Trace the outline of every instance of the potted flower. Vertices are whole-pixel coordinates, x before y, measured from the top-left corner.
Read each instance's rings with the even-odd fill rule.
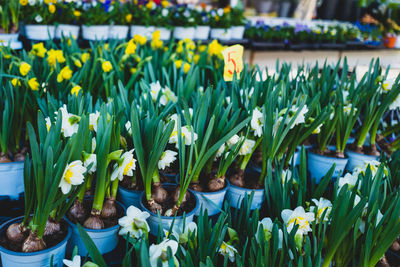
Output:
[[[237,6],[233,8],[232,8],[230,13],[231,19],[231,39],[236,40],[242,40],[244,35],[245,27],[245,26],[247,22],[246,18],[244,14],[244,10],[241,7]]]
[[[158,5],[155,10],[155,17],[154,21],[155,31],[159,30],[160,34],[160,40],[169,40],[171,36],[171,24],[172,26],[171,16],[174,10],[170,7],[168,2],[164,0],[164,1],[161,2],[161,5]]]
[[[206,147],[206,151],[210,151],[217,144],[221,144],[211,157],[207,160],[203,168],[194,173],[190,183],[190,187],[199,199],[199,204],[200,208],[196,213],[197,217],[203,211],[207,209],[210,216],[218,214],[222,210],[222,206],[226,192],[229,186],[229,182],[225,178],[228,169],[236,158],[238,156],[243,140],[239,141],[236,135],[251,120],[247,116],[243,116],[241,108],[234,110],[231,104],[226,107],[223,104],[225,99],[223,91],[207,89],[203,94],[198,94],[196,98],[195,105],[193,109],[192,121],[193,129],[197,134],[197,139],[195,145],[196,150],[200,151],[202,147]],[[195,154],[192,165],[203,159]],[[207,135],[205,130],[211,128],[211,134]]]
[[[60,39],[63,37],[71,37],[75,39],[79,39],[79,32],[80,28],[79,23],[82,13],[76,8],[77,4],[73,2],[69,1],[61,1],[55,4],[58,11],[57,22],[58,23],[55,34],[55,38]]]
[[[139,5],[132,3],[128,3],[129,7],[129,11],[132,16],[132,24],[130,30],[130,34],[132,38],[136,35],[140,35],[145,37],[149,40],[152,36],[153,31],[154,32],[155,28],[152,22],[154,13],[156,8],[156,4],[152,1],[150,1],[145,5]]]
[[[111,24],[109,30],[109,38],[112,39],[126,39],[128,36],[129,26],[131,22],[132,17],[129,13],[128,7],[124,4],[119,1],[115,1],[115,2],[111,11],[110,9],[110,20]]]
[[[356,139],[351,148],[346,150],[346,155],[350,158],[346,169],[351,170],[358,166],[362,166],[365,161],[375,160],[379,157],[380,153],[377,149],[376,142],[377,133],[383,114],[388,110],[390,106],[397,98],[400,93],[399,79],[397,79],[390,88],[382,81],[381,70],[379,66],[379,60],[377,60],[374,65],[371,63],[369,71],[364,75],[359,84],[360,88],[360,93],[358,97],[363,100],[360,104],[361,114],[364,115],[360,118],[361,122],[361,126],[357,129],[355,139]],[[367,142],[366,144],[368,134],[370,138],[368,147]]]
[[[228,6],[224,8],[220,8],[211,10],[210,26],[212,27],[211,32],[211,39],[225,40],[230,40],[232,35],[231,28],[230,28],[232,24],[231,17],[231,8]]]
[[[127,128],[129,134],[133,141],[140,171],[135,172],[129,177],[125,176],[123,182],[123,186],[119,189],[122,201],[126,206],[133,205],[139,207],[143,190],[145,191],[148,204],[148,209],[155,213],[161,208],[161,204],[166,199],[166,191],[162,188],[160,176],[160,170],[162,170],[176,159],[176,153],[171,154],[171,150],[165,150],[168,142],[168,138],[173,130],[173,122],[166,124],[163,120],[164,113],[157,108],[151,112],[147,109],[145,104],[139,111],[134,103],[131,108],[131,120],[128,121]],[[162,91],[156,89],[149,92],[153,99],[157,101],[159,94],[163,95]],[[154,104],[148,102],[149,108]],[[144,99],[142,103],[147,103]],[[169,105],[168,110],[172,106]]]
[[[172,22],[175,28],[174,27],[173,37],[176,39],[180,40],[188,38],[189,39],[194,39],[196,22],[195,20],[194,9],[191,8],[191,6],[185,5],[178,5],[175,9],[173,14],[172,15]]]
[[[55,124],[45,120],[43,116],[39,111],[38,118],[38,136],[29,121],[27,126],[32,154],[32,158],[27,157],[25,161],[24,175],[25,197],[25,207],[24,216],[10,220],[1,227],[2,241],[0,248],[1,259],[3,266],[31,266],[35,264],[42,266],[49,266],[51,261],[56,264],[61,264],[65,254],[65,250],[70,234],[69,228],[63,217],[68,207],[72,204],[71,197],[79,191],[79,186],[83,181],[86,170],[79,158],[82,151],[79,142],[87,131],[86,125],[88,121],[85,117],[81,117],[81,123],[78,129],[74,128],[74,133],[72,137],[63,140],[62,133],[66,131],[67,123],[59,111]]]
[[[81,16],[82,24],[82,35],[83,39],[92,41],[99,40],[107,40],[109,37],[109,21],[111,12],[114,8],[110,1],[100,1],[95,0],[83,4],[81,9],[79,10],[85,16]]]
[[[28,6],[28,1],[21,1],[21,11],[20,15],[24,20],[26,37],[31,40],[39,41],[44,40],[50,40],[54,38],[55,32],[55,26],[53,25],[56,17],[55,16],[56,10],[57,8],[53,1],[49,1],[48,4],[40,1],[31,1]]]
[[[2,0],[0,3],[1,8],[0,11],[1,24],[0,27],[0,38],[2,45],[9,45],[13,48],[21,48],[18,45],[18,29],[20,6],[18,1],[10,1]]]
[[[211,6],[206,5],[204,4],[200,4],[202,5],[197,5],[194,11],[194,15],[196,20],[196,28],[195,32],[194,39],[199,40],[208,40],[209,35],[210,31],[210,24],[209,26],[210,20],[210,14]]]
[[[26,148],[21,146],[21,139],[24,135],[22,129],[26,117],[24,113],[25,109],[25,105],[23,99],[27,97],[27,92],[22,93],[18,90],[14,91],[12,84],[7,81],[2,89],[0,94],[2,99],[0,103],[0,109],[2,113],[1,121],[0,146],[0,196],[8,197],[12,199],[18,199],[20,194],[24,191],[23,176],[23,171]],[[20,66],[21,70],[25,67],[31,68],[29,64],[25,62],[21,62]],[[20,89],[21,82],[15,78],[20,84],[16,86]]]

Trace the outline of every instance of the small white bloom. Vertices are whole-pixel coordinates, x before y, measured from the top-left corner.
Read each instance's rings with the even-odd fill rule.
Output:
[[[324,221],[328,221],[330,213],[332,209],[332,202],[327,199],[321,197],[319,200],[315,199],[312,199],[312,202],[314,202],[315,206],[311,206],[310,209],[310,211],[314,213],[315,209],[317,213],[317,221],[319,222],[321,221],[321,217],[325,211],[326,210],[327,210],[324,218]]]
[[[219,158],[220,157],[221,157],[225,150],[225,144],[222,144],[220,148],[218,149],[215,159]]]
[[[129,135],[133,135],[132,134],[131,122],[129,121],[127,121],[125,125],[125,127]]]
[[[163,97],[165,98],[166,102],[167,103],[171,101],[174,103],[175,103],[179,100],[178,99],[174,93],[170,88],[166,87],[165,87],[163,91]]]
[[[96,138],[94,137],[92,138],[91,147],[91,151],[93,154],[96,148]]]
[[[175,223],[171,232],[164,230],[164,233],[168,239],[170,236],[174,236],[177,241],[181,244],[187,243],[189,239],[189,238],[192,234],[197,235],[197,225],[195,222],[191,222],[187,224],[186,224],[183,230],[183,225],[179,224],[180,223]]]
[[[60,109],[60,110],[62,117],[62,124],[61,129],[64,136],[65,137],[70,137],[78,131],[79,126],[78,121],[79,121],[79,117],[75,115],[69,113],[65,104]]]
[[[357,182],[358,178],[358,174],[355,175],[350,173],[346,173],[344,177],[339,178],[339,180],[338,184],[339,188],[338,191],[340,191],[340,190],[343,186],[347,184],[348,185],[348,189],[350,190],[354,187]]]
[[[344,112],[347,116],[351,115],[351,112],[352,108],[353,108],[351,103],[347,104],[347,105],[343,107],[344,111]],[[357,112],[357,108],[354,108],[354,112],[353,110],[354,113]]]
[[[219,8],[217,11],[218,16],[221,16],[219,17],[223,16],[224,12],[222,8]]]
[[[166,267],[169,266],[168,263],[168,258],[167,251],[169,246],[171,248],[174,259],[175,266],[179,266],[179,263],[175,255],[177,251],[178,247],[178,241],[166,239],[156,246],[156,244],[152,244],[149,249],[149,253],[150,263],[152,267],[154,267],[158,266],[158,261],[160,260],[162,264],[162,267]]]
[[[96,154],[88,154],[87,158],[85,158],[84,162],[84,166],[89,174],[93,174],[97,169],[97,158]],[[90,168],[89,170],[88,168],[90,164],[92,164]]]
[[[255,136],[260,137],[262,136],[263,130],[263,113],[257,108],[256,108],[253,110],[252,117],[250,124]]]
[[[259,231],[263,231],[265,241],[269,241],[270,240],[272,236],[273,224],[272,220],[270,218],[266,217],[267,218],[263,218],[258,224],[257,232],[255,237],[257,242],[259,243],[262,241],[260,240],[259,239]],[[279,240],[278,245],[278,249],[280,249],[282,248],[283,240],[283,233],[281,229],[279,229],[278,232],[278,236]],[[261,228],[262,225],[262,230]]]
[[[231,148],[239,142],[240,138],[237,134],[236,134],[232,136],[227,142],[228,147]]]
[[[46,117],[45,119],[47,131],[49,131],[51,126],[51,121],[49,117]]]
[[[163,17],[166,17],[167,16],[169,12],[168,9],[164,8],[164,10],[163,8],[161,13]]]
[[[286,184],[292,177],[292,171],[288,169],[289,170],[282,170],[281,176],[282,182],[282,184]]]
[[[396,99],[395,98],[394,102],[391,103],[389,107],[390,110],[395,110],[400,108],[400,95],[398,95]]]
[[[281,215],[283,220],[286,225],[289,232],[293,229],[294,225],[298,225],[299,226],[298,230],[299,230],[303,233],[301,234],[306,234],[312,230],[310,226],[310,222],[311,223],[315,220],[314,213],[310,212],[305,212],[304,207],[300,206],[293,210],[286,209],[282,211]]]
[[[246,155],[252,153],[254,147],[256,142],[253,140],[249,139],[245,139],[245,140],[239,151],[239,155]]]
[[[187,126],[183,126],[181,129],[181,133],[184,144],[189,146],[197,140],[198,136],[192,129],[191,127]],[[169,143],[173,144],[174,143],[175,144],[177,149],[178,149],[178,132],[176,128],[172,133],[169,140]],[[192,137],[193,134],[193,139]]]
[[[80,160],[76,160],[67,165],[65,169],[59,185],[63,194],[67,194],[70,192],[72,185],[79,185],[83,183],[84,179],[84,173],[86,172],[86,168],[84,167],[82,162]]]
[[[100,114],[97,110],[96,113],[93,113],[89,114],[89,128],[92,132],[93,131],[97,132],[98,121]]]
[[[305,123],[305,116],[308,112],[309,111],[307,105],[304,105],[302,109],[299,112],[298,109],[300,107],[292,106],[292,107],[291,111],[293,112],[293,116],[292,117],[297,113],[298,113],[298,115],[295,120],[291,127],[292,128],[299,124]]]
[[[156,83],[151,83],[150,86],[150,93],[153,100],[154,101],[156,101],[161,91],[161,95],[159,99],[159,103],[162,105],[166,105],[167,104],[167,100],[165,96],[162,91],[162,88],[158,80]]]
[[[63,262],[65,266],[70,267],[81,267],[81,259],[79,255],[75,255],[72,260],[71,262],[71,260],[63,259]]]
[[[122,163],[115,163],[114,168],[110,178],[112,182],[113,181],[117,178],[121,181],[122,180],[124,175],[129,176],[133,176],[133,169],[134,171],[136,166],[135,164],[136,160],[133,157],[133,153],[134,149],[124,153],[121,157],[122,161]]]
[[[31,6],[34,6],[36,4],[36,0],[28,0],[28,4]]]
[[[158,163],[158,169],[163,170],[167,167],[170,167],[170,164],[174,162],[178,153],[174,151],[168,150],[167,150],[163,152],[161,157]]]
[[[150,215],[147,211],[142,212],[141,210],[134,206],[129,206],[126,212],[126,216],[123,217],[118,220],[118,222],[121,227],[121,228],[118,234],[123,236],[129,233],[130,236],[135,238],[139,238],[147,235],[150,229],[146,219],[150,217]]]
[[[41,23],[43,20],[42,15],[41,17],[38,13],[37,17],[36,15],[35,18],[34,18],[37,23]]]
[[[225,256],[229,256],[228,257],[231,262],[234,262],[235,260],[235,255],[237,252],[236,248],[231,245],[227,244],[224,240],[218,252],[225,257]]]

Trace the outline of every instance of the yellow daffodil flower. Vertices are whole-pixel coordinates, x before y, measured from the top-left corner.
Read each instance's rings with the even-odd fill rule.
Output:
[[[105,72],[110,72],[112,69],[112,65],[110,61],[104,61],[102,64],[102,70]]]
[[[19,67],[19,71],[22,76],[26,76],[29,72],[31,68],[31,67],[28,63],[24,62],[22,62]]]
[[[43,43],[41,42],[39,43],[37,43],[32,46],[32,54],[42,58],[44,58],[47,51],[47,49],[45,48]]]
[[[56,50],[52,49],[47,52],[48,56],[47,60],[50,66],[54,66],[57,62],[60,63],[60,64],[65,62],[65,58],[62,50]]]
[[[90,54],[88,53],[83,53],[81,56],[81,60],[84,64],[89,58],[90,60]]]
[[[39,83],[37,82],[37,78],[35,77],[33,78],[31,78],[28,82],[28,84],[31,89],[31,90],[36,91],[40,90],[39,89]]]
[[[19,79],[15,78],[14,77],[11,81],[11,82],[14,87],[19,86],[21,86],[21,83]]]
[[[57,82],[61,83],[63,80],[67,80],[71,79],[72,75],[72,70],[68,67],[70,66],[65,66],[60,72],[57,76]]]
[[[82,89],[81,86],[78,85],[74,86],[71,90],[71,95],[79,96],[78,95],[80,90]]]

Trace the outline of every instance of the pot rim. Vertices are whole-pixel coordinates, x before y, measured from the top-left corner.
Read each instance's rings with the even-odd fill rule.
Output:
[[[373,158],[372,157],[377,159],[381,156],[371,155],[366,154],[353,151],[349,149],[345,149],[345,153],[354,154],[364,156],[369,157]]]
[[[318,156],[324,158],[333,159],[337,161],[346,161],[350,158],[346,155],[345,156],[347,157],[343,158],[335,157],[323,155],[316,153],[312,152],[311,150],[307,150],[308,155],[309,154],[312,154],[316,156]]]
[[[18,252],[9,250],[0,245],[0,252],[5,253],[11,255],[23,257],[33,256],[47,253],[55,250],[64,245],[69,240],[71,235],[71,231],[69,225],[68,224],[67,230],[67,233],[63,240],[60,241],[60,242],[53,246],[40,251],[23,253],[25,252]],[[14,218],[7,221],[0,226],[0,233],[1,233],[5,230],[4,228],[15,222],[22,221],[24,217],[25,216],[21,216]],[[67,224],[69,223],[67,222],[64,217],[64,219]]]
[[[188,192],[192,194],[194,196],[196,203],[194,208],[193,209],[193,210],[183,215],[171,217],[162,215],[156,214],[152,212],[144,206],[143,202],[143,198],[145,193],[145,191],[142,192],[140,196],[140,208],[142,208],[142,210],[147,212],[152,216],[154,216],[158,218],[160,217],[161,219],[166,220],[183,219],[183,216],[185,215],[185,218],[187,218],[195,214],[199,207],[199,201],[198,197],[192,190],[188,188]],[[170,188],[178,186],[177,184],[169,183],[163,183],[162,185],[163,187],[166,186]]]
[[[256,192],[260,192],[265,190],[265,188],[255,189],[243,188],[245,187],[239,187],[230,183],[229,182],[229,186],[236,189],[243,190],[243,191],[250,192],[254,190]]]
[[[226,181],[224,188],[220,190],[211,192],[202,192],[191,189],[190,189],[194,194],[205,195],[216,195],[227,191],[229,186],[230,186],[230,184],[227,177],[225,177],[225,183]],[[177,175],[175,179],[176,182],[178,182],[178,179],[179,175]]]
[[[52,24],[26,24],[25,27],[47,27],[51,28],[53,27],[55,28],[56,26]]]
[[[79,28],[80,26],[79,25],[71,24],[66,24],[63,23],[55,25],[58,27],[62,26],[63,27],[68,27]]]
[[[121,225],[117,224],[114,226],[102,229],[93,229],[87,228],[82,225],[81,225],[85,230],[85,231],[93,233],[98,233],[102,232],[113,231],[119,228],[120,226]],[[64,218],[71,227],[77,227],[75,222],[74,224],[67,216],[64,216]],[[126,209],[124,205],[120,202],[116,200],[115,203],[121,207],[123,210],[125,215],[126,212]]]

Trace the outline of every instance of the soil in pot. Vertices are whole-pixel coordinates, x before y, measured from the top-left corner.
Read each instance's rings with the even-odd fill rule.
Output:
[[[235,167],[235,168],[232,169],[228,178],[230,183],[236,186],[248,189],[260,189],[264,188],[264,185],[259,183],[259,175],[256,175],[245,172],[245,171]]]
[[[43,240],[45,244],[45,247],[41,250],[45,249],[50,248],[56,245],[62,241],[64,240],[68,233],[68,225],[65,221],[61,221],[59,224],[60,226],[59,230],[55,232],[51,235],[44,235]],[[28,237],[29,235],[29,231],[27,231],[24,235],[25,238],[20,242],[15,242],[8,239],[6,233],[8,231],[4,231],[0,237],[0,246],[1,246],[9,250],[16,252],[22,252],[22,248],[23,244]],[[12,226],[15,224],[11,225]]]
[[[165,216],[166,211],[173,209],[176,203],[176,200],[179,194],[179,187],[174,187],[176,188],[164,188],[164,189],[167,193],[167,195],[164,201],[160,202],[156,202],[159,206],[159,208],[160,214]],[[178,216],[182,216],[184,212],[185,213],[187,214],[195,208],[196,204],[195,196],[191,192],[187,191],[183,201],[181,205],[175,215]],[[154,205],[152,206],[149,204],[144,195],[142,201],[145,207],[151,211],[155,213],[156,213],[156,210],[154,210]],[[153,188],[152,191],[153,193]]]
[[[132,177],[126,176],[124,176],[122,181],[120,182],[119,186],[121,186],[126,189],[130,190],[139,191],[143,191],[144,189],[143,180],[139,169],[135,174],[136,174],[136,181],[134,181],[133,182]],[[170,178],[160,173],[160,179],[161,183],[163,183],[170,182]],[[171,174],[175,174],[172,172],[171,170]]]
[[[83,200],[83,208],[84,216],[79,217],[79,219],[76,219],[76,217],[71,215],[71,211],[72,207],[71,208],[66,214],[69,220],[74,223],[78,223],[78,222],[82,225],[84,225],[85,221],[90,217],[93,201],[93,199],[87,198]],[[98,218],[101,220],[104,226],[102,229],[104,229],[112,227],[118,224],[118,219],[124,216],[124,210],[117,205],[116,206],[116,214],[113,216],[105,218],[99,216]],[[103,205],[103,206],[107,203],[104,203]]]
[[[28,150],[29,149],[25,146],[20,149],[20,150],[13,154],[10,153],[6,154],[2,152],[0,152],[0,163],[6,163],[23,161],[25,160]]]
[[[226,177],[217,177],[216,171],[213,170],[211,174],[203,175],[201,175],[199,180],[195,183],[191,183],[189,187],[193,190],[199,192],[214,192],[222,190],[226,187],[227,183],[225,181]]]
[[[379,156],[380,154],[380,153],[377,149],[376,145],[372,146],[362,146],[360,147],[356,145],[356,142],[355,142],[350,146],[350,150],[357,153],[366,155],[375,156]]]
[[[316,149],[312,149],[311,152],[315,154],[317,154],[323,156],[336,158],[340,158],[342,159],[346,158],[343,152],[339,152],[333,151],[329,149],[326,149],[326,150],[322,152]]]

